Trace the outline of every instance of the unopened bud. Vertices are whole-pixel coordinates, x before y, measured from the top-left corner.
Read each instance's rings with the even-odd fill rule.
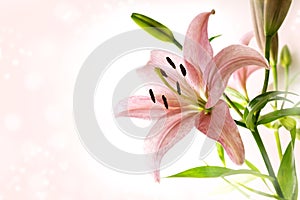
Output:
[[[164,25],[157,21],[151,18],[141,14],[137,13],[132,13],[131,17],[136,24],[140,26],[140,27],[151,35],[160,40],[166,42],[174,43],[176,45],[180,48],[182,48],[182,47],[176,40],[171,30]]]
[[[289,67],[292,61],[291,56],[289,49],[287,45],[286,45],[282,48],[280,58],[280,65],[285,68]]]
[[[273,36],[278,30],[282,24],[287,14],[291,4],[292,0],[265,0],[264,11],[264,23],[265,35],[268,36]]]

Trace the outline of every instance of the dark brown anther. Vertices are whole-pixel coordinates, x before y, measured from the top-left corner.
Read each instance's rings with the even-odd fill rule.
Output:
[[[162,94],[162,99],[164,103],[166,109],[168,109],[168,105],[166,97],[163,95]]]
[[[186,71],[185,67],[181,64],[180,65],[181,72],[183,76],[186,76]]]
[[[153,89],[149,89],[149,93],[152,101],[155,103],[156,102],[154,94],[152,90]]]
[[[176,69],[176,66],[173,62],[169,57],[166,57],[167,62],[175,69]]]
[[[181,90],[180,86],[178,82],[176,82],[177,92],[180,96],[181,94]]]

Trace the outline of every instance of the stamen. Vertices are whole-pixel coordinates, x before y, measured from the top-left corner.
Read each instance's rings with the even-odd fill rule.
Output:
[[[177,92],[180,96],[181,94],[181,89],[179,84],[178,81],[176,82]]]
[[[166,97],[163,95],[162,94],[162,99],[164,103],[166,109],[168,109],[168,105]]]
[[[152,101],[155,103],[156,102],[154,94],[152,90],[153,89],[149,89],[149,93]]]
[[[166,57],[167,62],[175,69],[176,69],[176,66],[173,62],[169,57]]]
[[[186,76],[186,71],[185,67],[181,64],[180,65],[181,72],[183,76]]]
[[[167,78],[168,77],[165,71],[161,69],[160,70],[160,71],[162,75],[163,76]]]

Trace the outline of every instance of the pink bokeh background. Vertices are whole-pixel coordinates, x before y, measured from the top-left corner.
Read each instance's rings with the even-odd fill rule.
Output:
[[[72,103],[73,87],[78,73],[82,64],[86,58],[102,41],[122,32],[136,28],[129,17],[132,12],[139,12],[147,14],[167,23],[178,31],[184,33],[191,19],[200,12],[215,9],[220,11],[220,16],[224,16],[222,9],[233,9],[227,4],[223,5],[217,0],[202,4],[197,1],[192,1],[170,5],[173,1],[143,1],[129,0],[125,1],[117,0],[94,0],[84,1],[80,0],[48,1],[27,0],[23,1],[13,0],[9,1],[0,1],[0,90],[1,94],[0,103],[0,200],[23,199],[59,199],[63,200],[86,199],[197,199],[207,195],[207,188],[213,187],[218,180],[189,180],[163,180],[161,184],[156,184],[150,175],[129,175],[116,172],[101,165],[90,156],[81,144],[74,125],[72,110]],[[248,4],[243,5],[238,3],[240,9],[235,11],[237,15],[245,16],[244,25],[237,24],[229,31],[239,34],[247,30],[246,26],[251,26],[248,8]],[[225,32],[224,37],[229,39],[236,38]],[[235,19],[228,11],[226,20]],[[170,170],[168,174],[177,173],[179,169]],[[299,28],[299,23],[292,21],[295,25],[294,30]],[[216,23],[221,17],[211,21]],[[193,166],[186,165],[183,169]],[[300,13],[295,12],[299,18]],[[191,158],[187,157],[185,161]]]

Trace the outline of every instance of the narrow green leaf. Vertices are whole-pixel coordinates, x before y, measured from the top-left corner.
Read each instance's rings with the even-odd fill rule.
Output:
[[[245,104],[245,106],[248,102],[247,98],[245,96],[235,89],[230,87],[227,87],[225,91],[225,93],[230,95],[231,96],[235,98],[235,100],[239,100],[240,102],[238,103]]]
[[[257,112],[265,107],[268,102],[278,100],[282,100],[283,97],[278,96],[284,94],[285,94],[288,92],[280,91],[270,91],[257,96],[251,101],[249,103],[246,108],[244,112],[244,116],[243,117],[245,122],[247,126],[250,130],[253,130],[255,126],[255,119],[254,119],[256,112]],[[294,93],[289,93],[292,94]]]
[[[132,13],[131,17],[135,23],[151,35],[160,40],[165,42],[169,42],[175,44],[178,48],[182,49],[182,45],[175,39],[173,34],[171,30],[164,25],[157,21],[151,18],[141,14],[137,13]]]
[[[209,42],[210,42],[219,37],[223,35],[221,34],[217,35],[216,35],[209,38]]]
[[[202,166],[200,167],[192,168],[174,175],[169,176],[168,178],[182,177],[197,178],[211,178],[224,177],[233,175],[244,174],[252,175],[257,177],[266,178],[272,181],[274,181],[273,177],[267,176],[269,175],[262,174],[252,170],[244,169],[236,170],[228,168],[216,166]]]
[[[261,173],[259,169],[252,163],[246,159],[245,162],[245,163],[250,169],[259,173]],[[269,186],[265,180],[266,179],[262,178],[261,179],[268,188],[270,190]]]
[[[289,117],[285,117],[281,119],[280,120],[281,124],[289,131],[293,130],[296,126],[296,122],[293,118]],[[300,116],[300,113],[299,114]]]
[[[234,101],[231,102],[235,105],[233,106],[235,106],[240,110],[244,110],[245,108],[245,106],[241,105],[241,104]],[[230,106],[229,104],[230,108],[232,108],[231,104]]]
[[[299,141],[300,139],[300,129],[296,129],[296,137]]]
[[[294,102],[290,100],[285,97],[280,97],[279,96],[269,99],[268,103],[269,102],[274,101],[286,101],[291,103],[294,104]]]
[[[298,102],[293,106],[296,107],[300,105],[300,101]]]
[[[216,142],[217,151],[220,159],[224,166],[225,167],[226,167],[226,163],[224,153],[224,149],[221,144],[217,143]]]
[[[266,193],[255,189],[249,187],[243,184],[237,183],[238,185],[250,191],[259,195],[271,198],[280,199],[278,196],[271,194]]]
[[[234,120],[237,125],[242,127],[247,128],[246,124],[243,122],[236,120]]]
[[[295,163],[294,156],[293,144],[291,140],[283,156],[278,172],[277,178],[284,195],[285,198],[291,200],[297,200],[298,192],[298,183],[297,179]]]
[[[245,192],[241,189],[240,189],[239,185],[238,185],[235,183],[233,183],[225,178],[226,177],[222,177],[223,180],[227,183],[234,189],[238,191],[242,194],[248,199],[250,198],[250,195]]]
[[[296,131],[297,133],[296,127],[297,125],[296,120],[292,119],[294,118],[288,117],[283,117],[285,118],[281,118],[280,121],[281,123],[285,128],[286,129],[290,132],[293,144],[294,145],[296,137]]]
[[[279,110],[277,110],[267,114],[260,117],[257,124],[265,124],[274,121],[283,117],[292,116],[300,116],[300,108],[296,107],[297,108],[291,108]]]
[[[258,172],[260,172],[258,168],[253,164],[249,161],[247,160],[245,160],[245,164],[252,170]]]

